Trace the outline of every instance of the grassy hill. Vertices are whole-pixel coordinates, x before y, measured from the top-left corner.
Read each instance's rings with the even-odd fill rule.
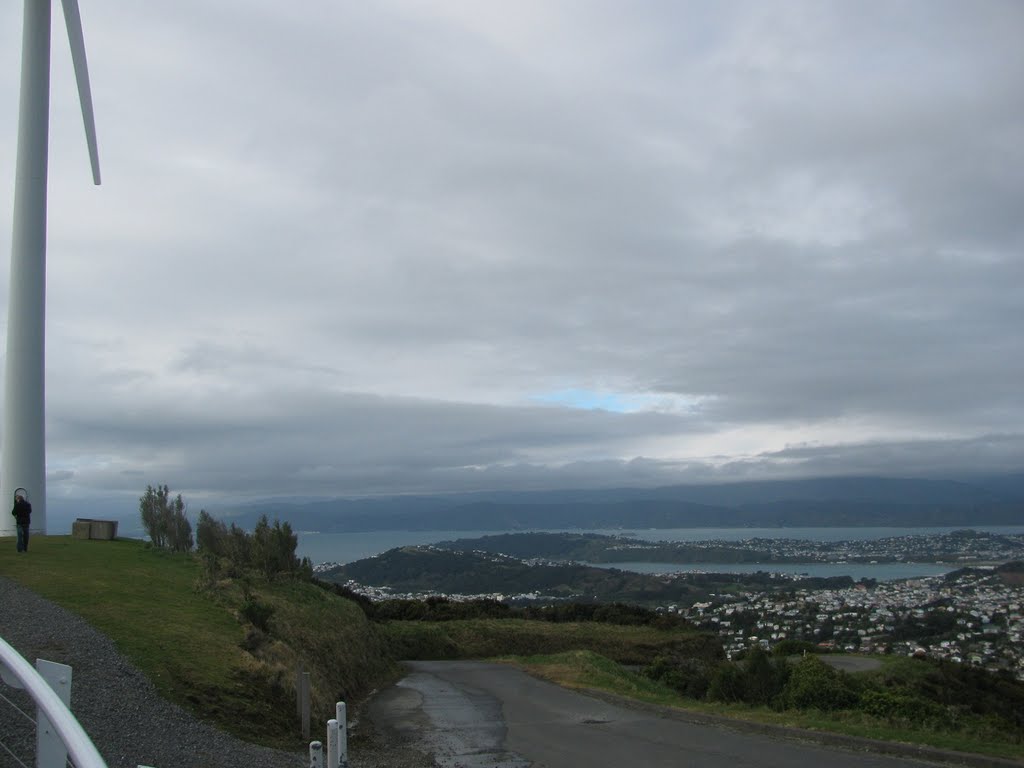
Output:
[[[93,541],[53,536],[33,538],[29,556],[17,555],[13,541],[0,539],[0,573],[79,615],[108,636],[144,672],[165,697],[237,736],[276,747],[300,747],[295,709],[294,680],[300,662],[311,674],[314,722],[332,718],[335,700],[355,701],[395,672],[378,632],[355,603],[310,584],[289,579],[204,581],[200,562],[194,557],[155,550],[135,540]]]

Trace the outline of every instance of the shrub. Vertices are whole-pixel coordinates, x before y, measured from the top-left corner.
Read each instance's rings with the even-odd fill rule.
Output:
[[[858,702],[858,696],[849,680],[848,676],[831,668],[814,655],[808,655],[793,667],[788,680],[780,697],[780,702],[785,708],[808,709],[816,709],[827,711],[850,708]]]
[[[743,664],[743,685],[744,701],[753,705],[768,705],[783,691],[790,675],[790,666],[786,663],[776,664],[772,662],[767,653],[758,646],[753,646],[748,652]]]
[[[676,690],[685,696],[696,699],[703,699],[707,694],[711,682],[709,668],[706,664],[694,659],[678,660],[666,655],[660,655],[642,672],[646,677],[659,681]]]
[[[892,724],[904,724],[927,725],[933,727],[945,727],[952,724],[952,720],[946,709],[937,703],[915,696],[888,690],[868,690],[861,693],[859,708],[865,713],[888,721]]]
[[[279,574],[287,574],[310,582],[313,578],[312,562],[307,558],[299,559],[295,554],[298,538],[287,521],[282,523],[276,519],[272,526],[265,515],[261,516],[252,534],[232,523],[229,529],[223,522],[215,520],[204,509],[200,514],[197,526],[198,549],[206,562],[208,571],[212,574],[222,568],[232,576],[241,576],[252,568],[268,579],[272,579]]]
[[[264,632],[270,632],[269,622],[275,611],[272,606],[262,603],[250,596],[243,604],[239,610],[240,615],[247,621],[258,629]]]
[[[719,666],[710,683],[707,695],[709,700],[727,703],[737,703],[742,701],[745,693],[744,675],[741,669],[733,663],[725,662]]]
[[[227,557],[229,545],[227,528],[224,523],[213,518],[205,510],[201,510],[197,521],[196,536],[197,550],[202,554],[207,554],[215,558]]]
[[[821,653],[823,649],[819,648],[816,644],[808,641],[792,639],[787,639],[779,642],[773,647],[772,651],[773,655],[782,656],[801,655],[815,653]]]
[[[194,545],[191,526],[188,520],[184,503],[180,494],[171,500],[168,485],[153,487],[147,485],[146,492],[140,499],[139,508],[143,526],[154,547],[183,552],[191,551]]]
[[[272,527],[264,514],[257,523],[253,532],[251,549],[253,565],[269,579],[278,574],[297,574],[300,570],[300,563],[295,554],[298,537],[292,530],[289,523],[275,520]]]

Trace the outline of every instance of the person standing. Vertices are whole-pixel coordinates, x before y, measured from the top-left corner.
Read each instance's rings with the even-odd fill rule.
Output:
[[[30,522],[31,514],[31,505],[22,493],[16,493],[12,515],[16,518],[17,536],[17,552],[27,552],[28,548]]]

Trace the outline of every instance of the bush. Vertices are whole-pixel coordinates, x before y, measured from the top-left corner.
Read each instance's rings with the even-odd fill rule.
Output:
[[[786,656],[801,655],[815,653],[820,653],[824,650],[813,643],[808,641],[792,639],[787,639],[779,642],[773,647],[772,651],[773,655],[780,656]]]
[[[147,485],[146,493],[140,498],[139,508],[143,526],[153,545],[158,548],[179,552],[190,552],[194,546],[191,525],[188,521],[184,503],[180,494],[171,500],[168,485],[153,487]]]
[[[229,529],[223,522],[215,520],[205,510],[200,512],[197,528],[198,550],[208,564],[208,570],[214,572],[225,565],[229,575],[240,576],[251,570],[255,570],[269,580],[281,574],[297,577],[307,581],[313,581],[312,562],[307,558],[299,559],[295,554],[298,538],[288,523],[275,520],[272,526],[265,515],[261,516],[252,534],[232,523]]]
[[[784,690],[791,672],[790,667],[787,663],[775,664],[769,657],[767,653],[758,646],[753,646],[748,652],[743,664],[743,673],[744,701],[752,705],[768,705]]]
[[[737,703],[742,701],[745,693],[745,682],[742,670],[733,663],[725,662],[719,666],[710,683],[707,695],[708,700],[729,703]]]
[[[920,697],[887,690],[867,690],[860,695],[860,708],[864,713],[886,720],[891,724],[927,725],[931,727],[945,727],[951,724],[951,719],[945,708],[938,704]]]
[[[780,697],[780,702],[785,708],[810,709],[829,711],[851,708],[857,704],[859,697],[849,680],[848,676],[831,668],[814,655],[808,655],[793,667],[788,680]]]
[[[196,536],[197,548],[200,553],[215,558],[228,557],[229,542],[227,529],[223,522],[215,520],[205,510],[201,510],[197,521]]]
[[[253,597],[249,597],[243,604],[239,610],[240,616],[258,629],[264,632],[270,632],[269,622],[275,611],[272,606],[260,602]]]
[[[678,660],[666,655],[660,655],[644,670],[643,674],[650,679],[658,681],[674,689],[685,696],[695,699],[703,699],[707,694],[711,682],[708,665],[694,659]]]

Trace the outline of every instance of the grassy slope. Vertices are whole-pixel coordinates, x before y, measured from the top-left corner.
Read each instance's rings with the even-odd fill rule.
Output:
[[[574,651],[565,653],[517,658],[512,661],[533,674],[571,688],[601,690],[645,702],[713,715],[790,727],[826,731],[861,737],[925,745],[938,748],[1020,760],[1024,759],[1024,746],[1006,741],[1004,735],[997,740],[993,734],[928,730],[900,727],[858,712],[774,711],[767,707],[700,702],[685,698],[669,687],[626,669],[598,655],[588,652]],[[857,673],[871,675],[875,672]]]
[[[271,584],[251,583],[251,594],[274,609],[268,633],[257,632],[236,617],[243,600],[243,587],[229,580],[199,589],[201,567],[195,558],[156,551],[132,540],[101,542],[51,536],[33,538],[28,556],[17,555],[12,539],[0,539],[0,573],[19,582],[77,614],[104,633],[153,681],[163,696],[192,710],[199,716],[245,738],[278,746],[301,746],[295,719],[294,684],[296,666],[301,662],[311,672],[315,718],[325,720],[332,715],[334,700],[358,698],[391,673],[376,632],[355,604],[307,584],[284,580]]]

